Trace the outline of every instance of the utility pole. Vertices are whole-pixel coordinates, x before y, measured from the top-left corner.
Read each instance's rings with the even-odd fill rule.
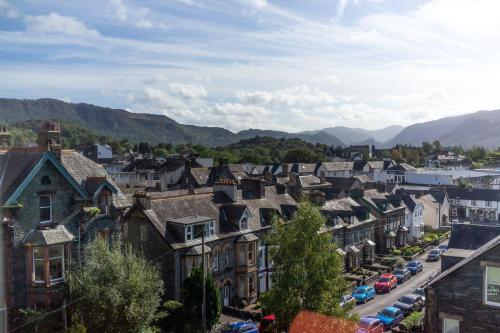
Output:
[[[205,258],[205,234],[206,226],[204,226],[202,233],[202,269],[203,273],[202,284],[202,310],[201,308],[202,316],[202,325],[203,333],[206,333],[206,292],[205,287],[206,273],[205,265],[206,267]]]

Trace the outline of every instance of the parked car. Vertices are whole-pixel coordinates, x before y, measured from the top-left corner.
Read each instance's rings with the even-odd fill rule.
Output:
[[[398,280],[397,279],[393,274],[387,273],[386,274],[382,274],[378,280],[374,285],[375,290],[378,292],[390,292],[392,289],[397,287]]]
[[[413,294],[409,294],[403,296],[399,298],[395,304],[393,306],[398,308],[402,310],[404,315],[408,315],[410,313],[414,311],[420,311],[423,309],[424,305],[424,301],[420,295]]]
[[[261,319],[260,324],[258,330],[259,333],[273,333],[277,332],[276,325],[276,317],[273,313],[269,315],[265,316]]]
[[[414,294],[421,296],[425,304],[425,297],[426,293],[425,292],[425,288],[417,288],[413,291],[413,295]]]
[[[427,260],[430,261],[438,261],[440,259],[441,251],[438,249],[433,249],[428,253]]]
[[[220,333],[259,333],[257,327],[254,322],[248,321],[239,321],[241,322],[236,322],[224,324],[221,329]]]
[[[418,273],[423,271],[423,266],[421,262],[419,261],[410,261],[409,263],[408,261],[407,267],[410,271],[412,275],[416,275]]]
[[[357,303],[356,297],[355,299],[352,295],[345,295],[341,297],[340,306],[343,307],[349,304],[354,303],[354,304]]]
[[[376,317],[370,316],[366,316],[368,317],[364,317],[359,321],[356,333],[383,333],[384,331],[384,325],[380,319]]]
[[[357,303],[365,303],[370,300],[375,298],[376,293],[374,288],[370,286],[360,286],[356,288],[352,294],[353,298],[355,299]]]
[[[410,270],[406,267],[402,268],[396,268],[393,272],[392,274],[397,278],[398,283],[403,283],[407,281],[411,278],[412,275]]]
[[[448,244],[442,244],[438,246],[438,249],[442,252],[440,253],[444,253],[448,248]]]
[[[403,313],[399,308],[393,307],[385,307],[384,309],[377,314],[377,318],[381,320],[384,325],[384,327],[389,329],[397,325],[402,321],[404,317]]]

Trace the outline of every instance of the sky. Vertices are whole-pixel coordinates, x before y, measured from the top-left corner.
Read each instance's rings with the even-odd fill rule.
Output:
[[[406,125],[454,115],[500,108],[500,0],[194,0],[71,0],[0,0],[0,96],[16,98],[56,98],[71,102],[82,102],[137,112],[163,114],[181,123],[208,126],[219,126],[235,131],[252,128],[292,131],[314,130],[334,126],[344,126],[374,129],[394,124]]]

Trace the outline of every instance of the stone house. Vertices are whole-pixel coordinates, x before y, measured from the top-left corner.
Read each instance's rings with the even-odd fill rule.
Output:
[[[220,179],[213,187],[196,190],[182,190],[170,192],[136,193],[134,206],[125,217],[123,231],[125,241],[142,250],[148,260],[153,261],[160,271],[166,287],[166,295],[169,299],[182,300],[182,281],[188,276],[192,267],[200,264],[202,260],[202,234],[205,229],[205,250],[206,260],[221,292],[221,303],[227,306],[253,302],[258,294],[270,288],[272,271],[267,256],[267,248],[262,236],[270,227],[273,216],[278,216],[289,219],[295,210],[296,202],[287,194],[277,194],[275,187],[265,185],[264,181],[252,179],[243,179],[239,190],[236,180]]]
[[[371,214],[369,208],[360,205],[350,197],[331,200],[326,201],[320,208],[321,213],[326,217],[327,221],[326,230],[332,233],[333,239],[341,251],[345,256],[345,270],[349,271],[364,264],[372,264],[375,258],[375,225],[377,220],[375,216]]]
[[[500,237],[499,235],[476,250],[460,262],[438,275],[428,286],[426,294],[426,301],[424,331],[429,333],[492,332],[497,332],[500,323]]]
[[[360,189],[351,192],[351,197],[362,206],[369,207],[371,212],[378,220],[375,229],[375,240],[377,253],[385,253],[389,252],[391,248],[398,248],[406,246],[408,241],[408,229],[405,225],[405,211],[406,207],[402,199],[402,195],[383,192],[377,189],[364,190]]]
[[[353,176],[353,162],[343,161],[336,162],[322,162],[317,168],[316,172],[316,176],[321,177],[319,176],[323,175],[328,178],[332,177],[336,177],[349,178]]]
[[[0,267],[4,269],[5,285],[0,287],[5,288],[7,321],[12,325],[14,320],[13,311],[20,308],[44,309],[48,310],[57,308],[62,304],[65,278],[71,262],[80,260],[81,251],[85,243],[95,237],[102,237],[111,242],[119,231],[120,218],[124,209],[130,206],[126,198],[107,175],[104,168],[75,151],[61,149],[60,129],[57,124],[47,123],[40,134],[39,147],[27,148],[12,148],[0,155],[0,204],[0,228],[3,235],[2,259],[6,259]],[[91,207],[99,207],[100,213],[96,216],[87,214]]]

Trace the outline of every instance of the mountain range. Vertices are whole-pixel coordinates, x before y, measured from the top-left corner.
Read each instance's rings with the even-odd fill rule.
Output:
[[[500,146],[500,110],[478,112],[459,116],[442,118],[437,120],[415,124],[405,127],[395,125],[377,130],[369,130],[339,126],[313,131],[294,133],[270,130],[249,129],[235,133],[220,127],[210,127],[181,124],[170,118],[163,115],[134,113],[121,109],[112,109],[84,103],[69,103],[55,99],[36,99],[38,100],[0,98],[0,121],[12,124],[33,120],[42,120],[49,119],[73,122],[98,134],[120,138],[125,138],[132,142],[148,142],[152,143],[169,142],[176,144],[189,142],[211,146],[221,146],[257,136],[266,136],[276,138],[298,138],[306,142],[345,146],[355,144],[373,144],[378,147],[391,147],[397,144],[406,144],[419,145],[424,141],[439,140],[443,146],[461,145],[467,147],[474,145],[483,146],[491,148]]]

